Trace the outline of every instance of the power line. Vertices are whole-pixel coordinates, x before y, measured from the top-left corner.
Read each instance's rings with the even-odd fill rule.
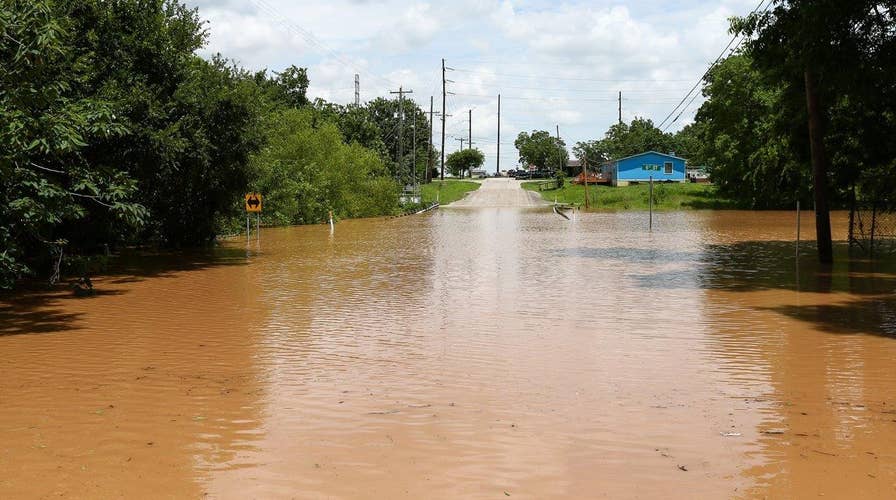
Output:
[[[606,98],[580,98],[573,96],[552,96],[524,97],[502,96],[502,100],[541,101],[563,101],[586,102],[618,102],[618,97]],[[676,102],[678,99],[667,99],[663,100],[649,99],[631,99],[627,98],[623,100],[634,102],[645,103],[655,103]],[[488,98],[494,98],[494,96],[479,94],[456,93],[455,95],[465,97]]]
[[[726,54],[730,48],[740,35],[736,33],[719,55],[689,91],[658,126],[657,128],[662,128],[675,113],[680,109],[684,112],[681,107],[706,78],[711,71],[722,59]],[[772,0],[761,0],[757,7],[752,11],[750,15],[757,13],[767,1],[771,2],[765,8],[766,12],[771,5]],[[744,38],[742,36],[734,50],[741,45]],[[681,112],[669,125],[675,122],[681,116]],[[667,126],[663,131],[670,127]]]
[[[346,59],[328,46],[318,38],[310,31],[296,24],[264,0],[250,0],[255,6],[271,17],[286,30],[297,34],[312,46],[317,48],[324,54],[329,56],[341,64],[355,73],[361,73],[353,62]],[[368,74],[386,83],[390,86],[394,86],[394,82],[371,71]]]
[[[534,65],[543,66],[555,66],[567,68],[580,68],[593,69],[596,63],[588,62],[580,63],[558,62],[552,62],[540,61],[534,62],[530,60],[516,62],[508,59],[494,60],[466,58],[461,58],[455,59],[463,63],[482,64],[505,66],[521,66],[530,67]],[[688,60],[670,60],[664,59],[660,62],[664,64],[687,64],[693,62]]]
[[[497,84],[473,82],[462,82],[455,82],[459,85],[463,85],[479,87],[492,87],[504,89],[525,90],[550,91],[585,93],[601,93],[615,91],[615,89],[575,88],[556,88],[536,86],[520,86]],[[647,92],[656,93],[658,90],[648,89],[641,89],[640,92]],[[685,89],[665,89],[666,92],[677,92]]]
[[[679,82],[687,82],[691,79],[606,79],[573,77],[559,77],[551,75],[542,75],[532,74],[528,75],[514,74],[497,73],[486,71],[482,71],[454,68],[455,71],[473,74],[479,74],[499,77],[510,78],[537,79],[552,81],[560,80],[563,81],[579,81],[590,82],[613,83],[656,83]]]

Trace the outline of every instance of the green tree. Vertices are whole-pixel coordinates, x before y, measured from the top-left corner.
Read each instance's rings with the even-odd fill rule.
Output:
[[[587,163],[592,168],[597,167],[602,163],[612,159],[608,151],[606,151],[604,142],[600,140],[578,141],[573,148],[573,153],[580,162]]]
[[[272,81],[276,86],[282,95],[287,106],[294,107],[300,107],[309,104],[306,94],[310,82],[308,77],[306,68],[301,68],[291,65],[282,72],[276,73],[276,77]]]
[[[641,118],[636,118],[629,124],[624,123],[612,125],[606,133],[601,145],[600,150],[611,159],[623,158],[648,151],[655,151],[663,153],[673,152],[675,143],[672,135],[663,132],[653,124],[652,120]]]
[[[525,132],[520,133],[514,143],[519,153],[519,162],[523,165],[533,165],[540,169],[555,170],[565,168],[568,163],[568,153],[563,140],[553,136],[548,131],[536,130],[530,134]]]
[[[9,289],[23,274],[52,267],[51,283],[57,279],[65,250],[78,251],[78,244],[73,239],[99,225],[104,234],[113,234],[141,224],[147,215],[143,206],[134,202],[135,182],[127,173],[115,168],[95,168],[91,162],[88,145],[97,142],[120,140],[128,131],[114,113],[114,105],[102,96],[84,95],[81,89],[92,77],[89,65],[73,46],[74,28],[69,20],[53,12],[53,3],[42,1],[8,1],[0,5],[0,56],[0,118],[0,212],[0,239],[5,243],[0,255],[0,287]]]
[[[479,149],[464,149],[452,153],[447,156],[445,162],[447,169],[454,175],[463,178],[465,174],[473,169],[480,168],[484,163],[484,155]]]
[[[269,76],[267,69],[252,73],[251,78],[259,88],[264,97],[264,103],[271,108],[286,107],[299,108],[310,104],[307,95],[307,89],[310,83],[306,69],[291,65],[281,73],[274,72]]]
[[[673,149],[677,155],[688,160],[689,164],[694,165],[705,165],[706,161],[704,158],[703,149],[704,127],[702,123],[696,122],[687,125],[674,134],[673,141],[674,144]]]
[[[414,102],[406,97],[399,105],[399,99],[377,98],[367,103],[367,119],[374,123],[380,131],[382,140],[386,148],[386,160],[394,176],[402,178],[402,182],[408,182],[412,171],[416,170],[419,180],[424,179],[427,161],[426,155],[429,138],[429,122],[425,112]],[[414,127],[416,127],[416,158],[412,156],[414,152]],[[400,106],[404,116],[404,123],[402,128],[400,114]],[[398,157],[400,152],[404,155],[399,163]]]
[[[398,188],[376,152],[365,148],[356,142],[346,144],[335,123],[319,121],[312,109],[285,109],[266,118],[265,125],[266,147],[252,158],[253,179],[251,185],[253,189],[265,194],[265,220],[279,224],[299,224],[316,223],[326,220],[328,211],[333,210],[337,217],[365,217],[389,214],[397,210]]]
[[[707,99],[698,111],[695,124],[700,151],[700,158],[707,166],[715,184],[719,186],[720,193],[752,208],[791,208],[801,194],[801,181],[807,173],[803,162],[794,155],[787,136],[779,132],[788,114],[784,109],[781,89],[769,84],[747,55],[737,54],[729,57],[713,68],[707,76],[703,92]]]
[[[829,210],[832,192],[840,187],[830,181],[839,161],[850,161],[850,155],[830,154],[832,140],[848,145],[844,137],[873,137],[893,131],[894,85],[891,76],[894,65],[896,31],[892,30],[896,9],[891,1],[861,0],[846,2],[835,0],[775,0],[773,9],[733,21],[733,31],[747,35],[746,50],[768,81],[781,88],[783,106],[793,118],[802,118],[803,126],[780,130],[781,134],[791,137],[791,144],[803,150],[797,155],[810,154],[819,258],[822,263],[833,261]],[[867,144],[865,153],[853,158],[882,165],[892,165],[892,147]],[[835,116],[842,111],[846,117]]]
[[[205,42],[205,31],[196,11],[171,0],[118,0],[113,1],[87,0],[65,6],[59,15],[72,21],[78,55],[91,66],[92,76],[80,87],[83,94],[105,96],[128,131],[122,137],[88,144],[85,152],[96,169],[119,168],[139,182],[138,200],[150,210],[150,217],[141,238],[156,241],[168,246],[196,245],[210,241],[216,235],[216,220],[234,213],[240,208],[237,201],[246,188],[248,156],[262,144],[258,129],[261,93],[251,76],[218,57],[206,62],[194,54]]]

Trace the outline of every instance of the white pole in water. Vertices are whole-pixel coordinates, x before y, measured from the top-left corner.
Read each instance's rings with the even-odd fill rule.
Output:
[[[250,222],[249,215],[247,212],[246,218],[247,238],[247,243],[249,243],[250,239]]]
[[[331,209],[329,212],[329,217],[330,231],[332,235],[334,232],[334,226],[333,213]]]
[[[256,214],[256,236],[258,241],[260,241],[260,214]]]
[[[649,191],[649,229],[652,233],[653,206],[653,177],[651,174],[650,178]]]

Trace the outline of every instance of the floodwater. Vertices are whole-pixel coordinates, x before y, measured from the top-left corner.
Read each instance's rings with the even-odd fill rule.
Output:
[[[650,234],[645,212],[577,214],[568,222],[546,209],[489,208],[476,210],[447,208],[414,217],[340,222],[332,236],[326,226],[265,229],[259,241],[232,240],[207,253],[125,259],[117,273],[94,280],[100,294],[82,300],[57,291],[0,301],[0,498],[113,498],[774,498],[894,498],[896,484],[896,269],[847,261],[821,271],[808,254],[796,266],[793,213],[679,212],[657,214]],[[845,238],[845,216],[835,215],[836,237]],[[803,214],[804,240],[812,230],[810,214]]]

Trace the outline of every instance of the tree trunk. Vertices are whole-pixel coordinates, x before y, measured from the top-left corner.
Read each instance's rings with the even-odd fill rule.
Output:
[[[827,174],[829,170],[829,160],[825,149],[823,124],[824,120],[824,110],[821,105],[817,91],[815,77],[811,67],[807,67],[804,72],[808,117],[808,123],[812,162],[818,256],[821,263],[828,264],[833,262],[832,242],[828,190]]]

